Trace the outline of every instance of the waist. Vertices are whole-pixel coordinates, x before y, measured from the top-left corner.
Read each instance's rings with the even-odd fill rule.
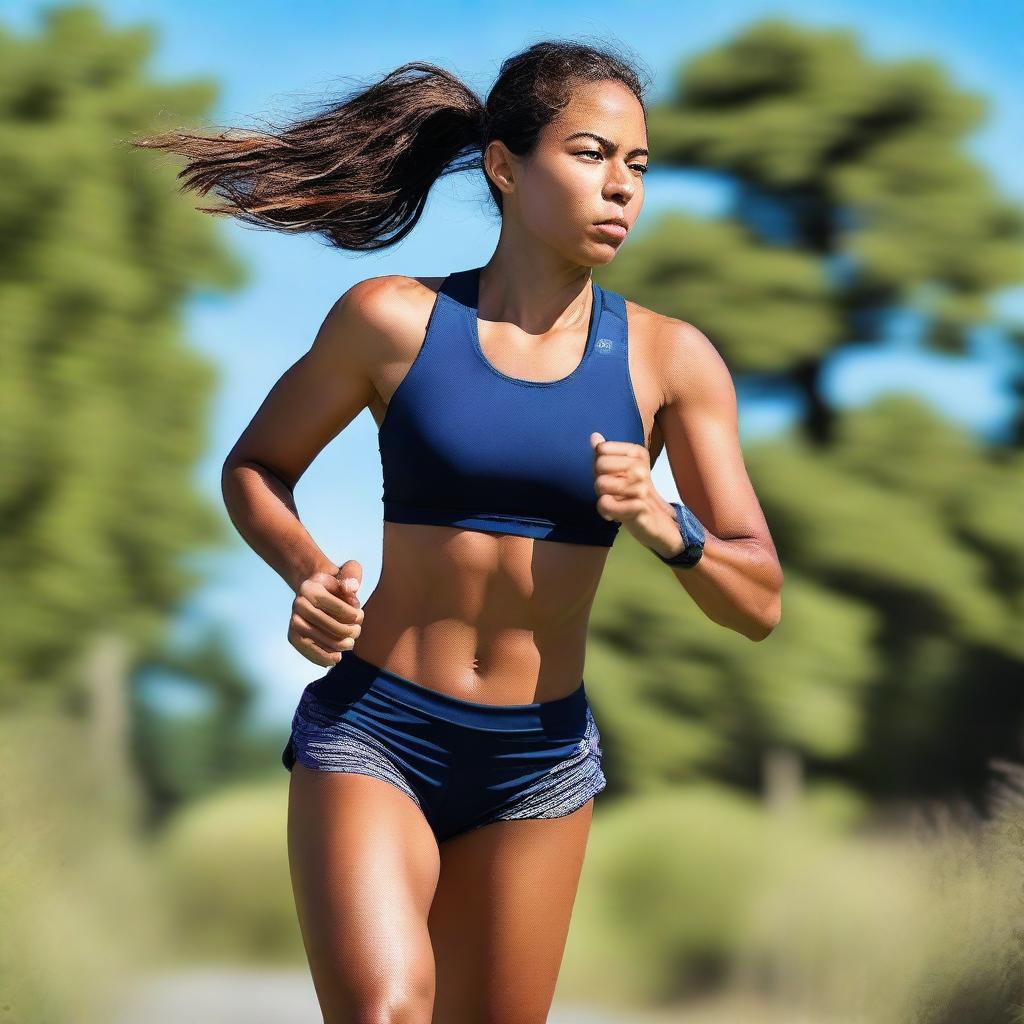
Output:
[[[585,728],[589,705],[584,681],[580,679],[572,691],[556,699],[513,703],[481,702],[452,695],[365,660],[354,651],[349,651],[323,677],[312,684],[323,692],[329,701],[332,691],[347,701],[369,688],[379,700],[398,703],[439,723],[447,723],[475,731],[502,732],[511,734],[538,733],[552,737],[559,731],[581,732]]]
[[[444,614],[441,608],[410,614],[400,601],[391,601],[379,586],[363,605],[364,616],[360,632],[351,653],[384,670],[416,681],[421,685],[457,699],[497,705],[515,705],[556,700],[576,690],[584,674],[587,618],[541,629],[485,618],[478,621]]]

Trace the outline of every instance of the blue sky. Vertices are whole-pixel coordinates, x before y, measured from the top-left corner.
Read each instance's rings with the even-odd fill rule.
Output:
[[[484,96],[504,57],[541,38],[571,36],[628,47],[653,73],[652,100],[665,90],[680,62],[763,16],[777,15],[810,25],[851,28],[875,58],[933,57],[942,62],[956,85],[988,97],[990,119],[968,145],[1005,194],[1024,200],[1022,117],[1024,4],[1013,2],[791,2],[644,0],[489,3],[286,3],[111,0],[96,5],[114,27],[150,23],[159,33],[150,73],[166,80],[212,78],[221,83],[220,98],[209,119],[221,125],[250,125],[262,118],[276,121],[351,89],[350,75],[362,82],[414,58],[443,64]],[[358,279],[385,273],[440,274],[486,262],[497,239],[497,222],[488,212],[483,183],[464,175],[437,184],[424,215],[411,237],[382,255],[345,254],[311,238],[263,232],[223,220],[224,239],[251,268],[247,289],[229,297],[200,296],[189,303],[186,322],[190,341],[219,367],[222,382],[211,413],[208,455],[197,469],[197,484],[220,506],[219,473],[223,457],[277,378],[308,348],[325,314],[340,294]],[[285,635],[292,593],[241,540],[230,552],[202,561],[210,581],[184,608],[178,633],[185,640],[213,616],[231,625],[240,661],[260,687],[259,716],[285,732],[302,686],[324,672],[289,647]],[[827,387],[840,405],[861,404],[891,385],[918,392],[950,416],[982,434],[998,429],[1011,407],[1003,385],[1009,355],[996,336],[981,335],[969,360],[920,353],[910,324],[902,324],[885,350],[855,348],[829,366]],[[381,544],[381,481],[375,426],[367,410],[322,452],[295,489],[304,525],[337,563],[356,557],[363,565],[362,599],[370,594],[379,576]],[[643,221],[672,206],[713,215],[727,200],[722,185],[707,177],[654,169],[647,177]],[[792,414],[786,402],[750,399],[739,389],[743,441],[780,429]],[[0,2],[0,21],[20,33],[34,32],[40,3]],[[654,470],[655,483],[668,500],[678,498],[664,455]],[[1005,310],[1024,322],[1024,299],[1021,291],[1006,296]]]

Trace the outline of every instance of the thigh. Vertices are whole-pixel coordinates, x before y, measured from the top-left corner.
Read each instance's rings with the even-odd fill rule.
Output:
[[[545,1024],[556,985],[590,829],[594,799],[590,800],[576,811],[558,818],[495,821],[441,843],[440,875],[428,921],[435,961],[434,1021],[440,1024]]]
[[[383,779],[349,772],[312,770],[297,762],[291,772],[288,807],[288,857],[300,928],[315,988],[327,1024],[334,1024],[367,1019],[367,1014],[402,1013],[401,1020],[430,1022],[435,965],[426,921],[440,871],[438,843],[421,810],[409,796]]]

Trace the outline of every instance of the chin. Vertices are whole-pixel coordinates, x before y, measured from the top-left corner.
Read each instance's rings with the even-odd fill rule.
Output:
[[[618,249],[608,245],[597,245],[596,251],[593,251],[580,261],[586,265],[593,266],[603,266],[608,264],[618,255]]]

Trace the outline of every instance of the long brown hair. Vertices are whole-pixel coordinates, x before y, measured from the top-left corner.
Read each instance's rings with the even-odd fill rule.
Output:
[[[444,175],[483,167],[482,155],[491,139],[500,139],[515,155],[529,155],[541,131],[568,102],[577,83],[615,79],[631,90],[643,107],[645,86],[631,64],[606,49],[568,41],[542,41],[505,60],[485,102],[452,73],[437,65],[416,61],[399,66],[378,81],[291,124],[268,131],[229,129],[213,135],[187,131],[170,131],[131,141],[134,148],[161,149],[189,158],[177,177],[184,180],[180,191],[214,192],[225,202],[219,206],[197,208],[205,213],[230,215],[261,228],[322,234],[334,247],[355,251],[381,250],[403,239],[420,219],[432,184]],[[495,206],[501,212],[501,192],[485,175]]]

